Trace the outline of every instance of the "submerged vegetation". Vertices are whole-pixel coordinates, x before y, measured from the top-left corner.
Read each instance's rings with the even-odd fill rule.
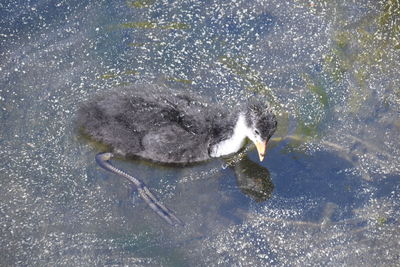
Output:
[[[221,34],[206,36],[209,40],[205,51],[214,56],[214,62],[221,64],[228,73],[250,94],[255,93],[264,95],[279,114],[279,127],[277,137],[288,142],[287,147],[298,148],[304,143],[324,136],[322,132],[326,126],[325,122],[335,114],[334,107],[340,104],[343,108],[343,116],[360,114],[361,109],[372,95],[373,91],[369,82],[371,75],[377,71],[384,72],[393,68],[393,58],[391,54],[398,50],[400,42],[399,37],[400,26],[399,21],[399,0],[388,0],[372,4],[377,7],[376,12],[369,12],[351,21],[340,3],[328,1],[322,1],[306,8],[329,12],[334,30],[331,34],[329,47],[320,59],[320,70],[313,72],[307,70],[299,74],[299,79],[304,83],[304,90],[292,110],[296,121],[295,130],[289,130],[289,115],[285,107],[286,103],[281,103],[280,91],[270,87],[266,84],[263,74],[245,60],[241,52],[231,46],[230,39],[241,33],[245,38],[241,39],[240,44],[246,44],[251,41],[252,34],[240,31],[247,27],[245,22],[252,22],[258,30],[268,31],[267,26],[273,26],[275,22],[272,16],[262,13],[250,18],[242,17],[243,23],[238,23],[234,17],[220,19],[225,28],[218,29]],[[196,56],[197,50],[193,51],[185,45],[176,49],[160,37],[146,41],[133,42],[128,45],[135,49],[145,49],[156,55],[158,60],[165,64],[177,67],[176,62],[181,62],[189,56],[180,52],[192,52]],[[185,30],[179,38],[190,38],[196,31],[190,24],[165,20],[161,22],[155,21],[137,21],[121,23],[119,28],[144,30],[146,36],[148,30]],[[187,85],[196,84],[191,75],[183,70],[179,69],[174,72],[165,73],[166,80]],[[152,0],[127,1],[127,6],[138,9],[145,8],[150,15],[159,3]],[[393,101],[399,103],[399,90],[393,90],[383,102],[387,105],[391,105]],[[106,74],[101,77],[107,79],[120,78],[121,74]],[[337,148],[342,152],[347,150],[339,145],[334,144],[328,147]],[[339,86],[343,92],[341,98],[336,94]],[[289,134],[297,137],[284,139]],[[227,54],[226,51],[236,51]]]
[[[138,75],[139,73],[138,71],[132,70],[126,70],[124,71],[111,71],[103,74],[99,76],[99,79],[107,80],[122,79],[126,78],[133,75]]]
[[[248,90],[256,93],[268,96],[269,101],[271,105],[278,109],[282,106],[281,105],[278,100],[271,88],[270,88],[262,81],[260,73],[251,68],[251,67],[239,62],[239,61],[227,56],[223,56],[219,58],[219,62],[229,69],[231,72],[240,77],[243,82],[243,86]]]
[[[348,78],[353,81],[349,87],[350,96],[348,102],[351,112],[357,113],[365,102],[371,95],[372,91],[368,84],[368,80],[377,70],[381,72],[391,71],[394,67],[393,56],[396,50],[400,48],[400,7],[399,0],[387,0],[379,3],[380,11],[374,15],[368,14],[361,18],[356,23],[356,27],[349,27],[349,22],[342,18],[337,14],[336,30],[332,37],[333,47],[329,53],[324,56],[324,70],[331,75],[336,82],[339,83]]]
[[[128,7],[137,8],[147,8],[153,5],[156,1],[157,0],[137,0],[135,1],[128,1],[126,2]]]

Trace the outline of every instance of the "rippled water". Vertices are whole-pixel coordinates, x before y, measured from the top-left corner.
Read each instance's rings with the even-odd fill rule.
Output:
[[[11,1],[0,2],[0,144],[1,148],[0,181],[0,266],[91,266],[96,265],[183,266],[187,265],[258,266],[346,265],[393,266],[400,262],[400,133],[400,75],[400,6],[397,0],[375,1],[163,1],[149,0],[127,1]],[[80,136],[73,119],[79,104],[99,93],[135,83],[165,84],[179,90],[196,91],[230,107],[254,94],[271,102],[279,116],[279,130],[272,141],[265,162],[259,163],[254,148],[250,146],[238,157],[226,160],[218,159],[198,165],[179,168],[162,166],[139,161],[116,161],[115,165],[143,179],[161,200],[186,222],[185,228],[171,228],[152,212],[125,181],[99,168],[93,158],[102,148]]]

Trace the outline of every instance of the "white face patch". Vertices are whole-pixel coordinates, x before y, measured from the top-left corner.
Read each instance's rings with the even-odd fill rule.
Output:
[[[254,129],[248,128],[249,130],[247,136],[255,145],[257,142],[261,142],[263,141],[261,137],[260,136],[256,134]]]
[[[214,146],[211,152],[211,157],[218,157],[226,155],[232,154],[238,151],[244,144],[246,137],[248,137],[254,142],[253,138],[255,138],[254,134],[252,129],[247,126],[244,115],[240,114],[236,123],[233,133],[231,137]]]

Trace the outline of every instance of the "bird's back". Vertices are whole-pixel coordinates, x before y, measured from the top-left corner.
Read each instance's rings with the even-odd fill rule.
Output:
[[[226,121],[227,113],[214,105],[210,106],[207,102],[193,95],[170,90],[161,89],[156,87],[144,87],[140,88],[131,88],[122,92],[105,95],[85,104],[79,111],[78,121],[86,133],[96,140],[105,143],[113,148],[113,152],[125,156],[138,156],[155,161],[170,163],[181,163],[194,162],[206,160],[210,157],[208,149],[211,142],[215,142],[215,137],[219,138],[218,133],[222,121]],[[219,127],[214,128],[217,123]]]

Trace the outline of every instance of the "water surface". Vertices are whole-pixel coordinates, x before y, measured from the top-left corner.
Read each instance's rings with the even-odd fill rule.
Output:
[[[23,2],[10,0],[0,4],[0,119],[1,173],[0,186],[0,261],[2,266],[92,266],[96,265],[163,266],[267,266],[340,265],[395,266],[400,260],[400,181],[400,91],[399,87],[400,9],[398,1],[187,1],[33,1]],[[80,136],[74,121],[79,104],[103,92],[138,83],[166,85],[182,91],[196,92],[231,107],[253,95],[270,102],[279,115],[279,130],[271,142],[266,159],[260,164],[254,147],[249,146],[239,157],[213,160],[199,165],[177,168],[136,161],[118,161],[114,164],[143,179],[161,200],[186,223],[185,228],[172,228],[155,215],[125,181],[99,168],[93,158],[102,148]]]

